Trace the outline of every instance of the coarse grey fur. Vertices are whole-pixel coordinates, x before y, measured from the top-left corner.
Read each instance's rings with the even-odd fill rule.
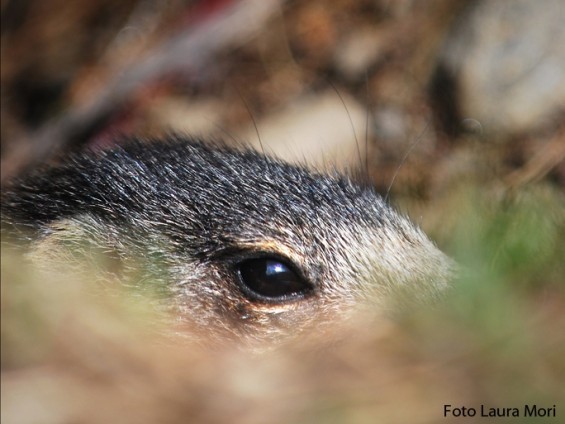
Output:
[[[31,243],[32,258],[39,263],[90,261],[99,265],[101,275],[113,275],[123,283],[162,294],[162,302],[170,307],[180,322],[193,329],[220,337],[233,336],[248,339],[271,339],[345,315],[351,306],[370,298],[384,305],[391,294],[402,291],[415,299],[438,295],[447,284],[451,273],[451,263],[416,226],[394,211],[370,188],[358,186],[343,176],[319,174],[251,151],[211,145],[187,138],[171,137],[167,140],[144,142],[131,140],[112,150],[74,155],[61,166],[42,169],[13,183],[2,195],[3,234],[24,234]],[[278,302],[250,298],[241,287],[235,267],[242,258],[272,256],[284,259],[304,278],[312,284],[313,290],[305,295]],[[111,259],[96,262],[96,254]]]

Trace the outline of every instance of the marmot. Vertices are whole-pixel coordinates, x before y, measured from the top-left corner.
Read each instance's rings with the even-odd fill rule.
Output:
[[[383,304],[392,293],[403,292],[416,299],[440,293],[447,284],[451,274],[451,261],[410,221],[391,209],[373,189],[357,185],[345,176],[320,174],[253,151],[208,144],[190,138],[172,136],[165,140],[146,142],[130,140],[111,150],[73,155],[60,166],[46,167],[12,183],[2,194],[2,216],[3,234],[23,234],[30,241],[31,257],[38,263],[70,262],[78,265],[84,260],[101,264],[100,275],[113,275],[121,281],[161,293],[163,301],[183,323],[221,337],[227,335],[256,339],[272,339],[287,333],[294,333],[311,324],[330,321],[363,299],[375,299]],[[96,255],[112,259],[96,261]]]

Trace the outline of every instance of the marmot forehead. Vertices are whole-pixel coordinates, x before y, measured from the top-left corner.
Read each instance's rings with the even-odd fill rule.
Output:
[[[2,222],[34,228],[37,233],[32,256],[39,262],[75,261],[77,255],[68,254],[69,247],[85,242],[97,252],[112,252],[127,269],[137,267],[169,293],[168,302],[184,321],[201,327],[212,326],[255,337],[278,335],[338,314],[362,299],[373,297],[380,301],[396,289],[405,292],[414,291],[414,298],[437,293],[445,284],[450,272],[449,262],[415,226],[392,210],[371,189],[358,186],[345,177],[322,175],[266,157],[256,152],[209,146],[194,140],[176,138],[152,143],[129,142],[114,150],[75,156],[59,167],[43,169],[14,184],[3,196]],[[83,259],[91,254],[83,249],[79,256]]]
[[[116,219],[129,220],[133,214],[156,213],[168,206],[174,210],[189,207],[191,214],[217,221],[218,226],[247,218],[257,221],[276,214],[284,217],[294,213],[294,219],[309,218],[327,213],[334,220],[342,218],[346,220],[374,220],[374,224],[387,215],[387,209],[381,199],[370,190],[359,187],[342,177],[316,174],[300,167],[287,164],[251,151],[240,151],[224,147],[214,147],[192,140],[175,139],[148,143],[131,141],[112,151],[73,156],[63,166],[39,171],[16,186],[17,195],[3,205],[30,222],[46,222],[75,215],[79,212],[97,212]],[[50,194],[49,202],[45,201],[42,208],[36,208],[41,192]]]

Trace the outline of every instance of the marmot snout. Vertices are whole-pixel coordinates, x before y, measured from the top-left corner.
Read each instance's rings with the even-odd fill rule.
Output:
[[[2,209],[4,232],[15,226],[31,229],[31,256],[37,263],[47,263],[92,261],[99,254],[111,257],[113,261],[97,261],[108,267],[100,275],[112,275],[128,284],[148,284],[163,293],[162,302],[186,324],[220,336],[228,334],[256,339],[271,338],[297,331],[311,324],[331,320],[363,299],[374,299],[383,303],[394,292],[413,293],[414,297],[433,296],[446,286],[450,273],[450,262],[417,227],[394,211],[371,189],[357,186],[345,177],[322,175],[249,151],[238,151],[223,147],[211,147],[194,140],[175,139],[151,143],[129,142],[114,150],[73,156],[62,166],[43,169],[15,183],[3,194]]]

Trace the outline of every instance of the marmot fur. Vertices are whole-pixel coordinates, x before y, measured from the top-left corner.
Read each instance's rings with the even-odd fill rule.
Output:
[[[2,196],[3,234],[23,234],[30,241],[31,259],[59,272],[61,263],[71,264],[80,270],[82,262],[95,263],[102,279],[112,278],[159,295],[160,303],[172,311],[181,323],[219,337],[232,336],[255,339],[270,339],[298,331],[309,325],[330,321],[364,299],[372,299],[384,305],[391,294],[402,292],[415,299],[437,295],[447,285],[451,272],[451,263],[416,226],[393,210],[371,188],[359,186],[344,176],[321,174],[254,152],[206,144],[191,138],[171,137],[167,140],[144,142],[131,140],[112,150],[73,155],[60,166],[44,168],[12,183]]]

